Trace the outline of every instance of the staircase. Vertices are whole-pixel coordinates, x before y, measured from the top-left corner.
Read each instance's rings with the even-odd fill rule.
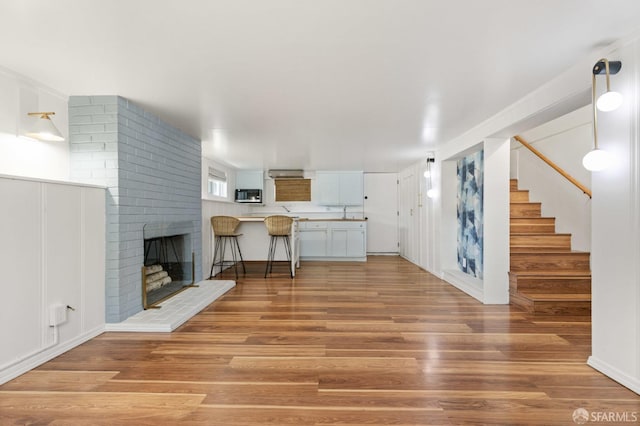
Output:
[[[571,251],[571,234],[555,233],[555,218],[541,217],[541,203],[529,201],[529,191],[518,189],[517,180],[512,179],[510,183],[510,270],[509,274],[510,292],[510,303],[521,307],[531,313],[546,315],[567,315],[572,316],[591,315],[591,286],[590,253]]]

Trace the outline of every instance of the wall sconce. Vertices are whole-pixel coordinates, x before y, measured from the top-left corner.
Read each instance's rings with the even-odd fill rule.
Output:
[[[43,141],[51,141],[60,142],[65,140],[50,118],[51,115],[55,115],[55,112],[29,112],[28,116],[40,116],[29,131],[24,134],[28,137]]]
[[[610,85],[610,75],[619,73],[621,66],[621,61],[609,61],[605,58],[598,61],[594,66],[592,72],[592,98],[593,120],[594,148],[584,156],[582,162],[584,167],[590,171],[600,171],[606,169],[611,162],[611,157],[609,153],[598,148],[597,117],[597,109],[604,112],[613,111],[621,106],[623,99],[622,95],[611,90]],[[606,77],[606,92],[596,99],[596,75],[605,73]]]
[[[424,176],[426,180],[427,185],[425,186],[427,187],[426,196],[429,198],[434,198],[437,192],[433,189],[432,184],[432,178],[431,180],[432,173],[431,168],[431,164],[435,162],[435,158],[433,157],[428,157],[426,160],[426,169],[424,173]]]

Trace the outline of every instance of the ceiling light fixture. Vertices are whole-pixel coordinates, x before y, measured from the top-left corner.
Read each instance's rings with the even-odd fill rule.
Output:
[[[594,147],[591,151],[584,156],[582,162],[584,167],[590,171],[600,171],[605,169],[611,164],[611,155],[607,152],[598,148],[597,113],[598,109],[604,112],[612,111],[620,107],[623,100],[622,95],[610,90],[610,75],[619,73],[621,66],[621,61],[609,61],[605,58],[598,61],[594,66],[592,72],[592,99],[593,121]],[[606,74],[606,92],[596,99],[596,75]]]
[[[40,116],[29,131],[25,133],[26,136],[43,141],[53,141],[60,142],[65,140],[50,118],[51,115],[55,115],[55,112],[29,112],[28,116]]]

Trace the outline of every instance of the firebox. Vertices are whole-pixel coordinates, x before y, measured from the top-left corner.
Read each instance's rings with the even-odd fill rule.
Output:
[[[194,222],[189,221],[161,223],[152,223],[144,225],[143,229],[144,247],[144,263],[142,267],[142,300],[144,309],[157,308],[159,303],[187,288],[194,286],[195,269],[195,262],[191,236],[194,231]]]

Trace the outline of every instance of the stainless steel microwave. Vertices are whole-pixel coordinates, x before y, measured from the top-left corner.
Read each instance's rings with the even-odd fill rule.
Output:
[[[262,189],[235,189],[235,202],[242,203],[262,203]]]

